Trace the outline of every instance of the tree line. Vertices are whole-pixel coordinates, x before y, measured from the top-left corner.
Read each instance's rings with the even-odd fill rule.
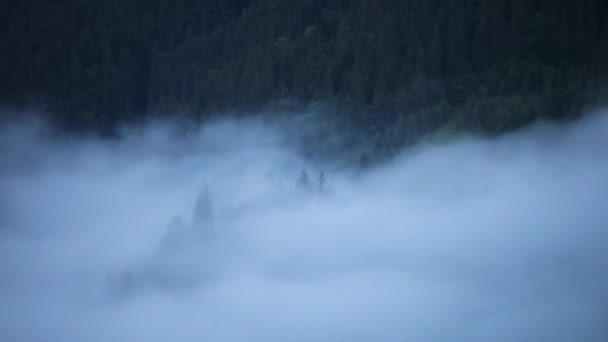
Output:
[[[333,119],[368,140],[370,158],[389,154],[429,134],[464,130],[492,134],[509,131],[540,118],[563,120],[578,116],[586,107],[605,104],[608,98],[608,2],[601,0],[379,0],[375,1],[269,0],[107,0],[25,0],[0,4],[0,104],[16,107],[32,103],[46,106],[54,121],[71,130],[111,132],[119,123],[144,121],[151,117],[180,116],[197,121],[225,112],[258,110],[273,104],[292,112],[312,103],[326,103],[337,109],[325,124],[334,125]]]

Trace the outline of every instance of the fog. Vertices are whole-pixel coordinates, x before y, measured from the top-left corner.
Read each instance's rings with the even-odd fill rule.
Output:
[[[0,341],[537,341],[608,341],[608,112],[599,111],[568,125],[540,123],[498,138],[462,137],[443,143],[423,143],[407,149],[395,159],[362,172],[304,159],[279,128],[255,119],[213,122],[187,134],[167,121],[123,130],[122,139],[59,138],[38,121],[30,120],[3,126],[0,142]],[[295,186],[303,168],[309,173],[311,187]],[[326,178],[325,192],[315,189],[320,171]]]

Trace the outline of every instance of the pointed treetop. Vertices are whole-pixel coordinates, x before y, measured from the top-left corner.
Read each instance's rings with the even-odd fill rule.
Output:
[[[326,179],[323,172],[322,171],[319,175],[317,187],[319,192],[322,193],[326,191]]]
[[[311,186],[309,176],[307,170],[306,172],[306,168],[303,168],[297,181],[296,184],[299,188],[303,188],[303,189],[312,187]]]

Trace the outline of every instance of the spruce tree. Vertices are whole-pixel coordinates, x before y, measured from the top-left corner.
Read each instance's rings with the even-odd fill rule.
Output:
[[[299,189],[305,190],[309,190],[311,187],[311,185],[308,173],[305,168],[303,168],[297,181],[296,184]]]
[[[317,189],[319,193],[324,193],[326,190],[326,179],[323,172],[322,171],[319,175],[318,180]]]

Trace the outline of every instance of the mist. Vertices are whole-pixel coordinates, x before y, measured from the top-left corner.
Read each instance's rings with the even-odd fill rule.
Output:
[[[541,123],[492,139],[468,136],[441,143],[423,143],[407,149],[391,161],[360,172],[305,159],[279,128],[255,119],[227,120],[209,123],[188,134],[169,122],[158,122],[142,128],[124,128],[121,139],[56,138],[43,123],[32,120],[5,125],[0,135],[0,340],[7,341],[371,341],[607,341],[608,335],[608,111],[597,111],[574,123]],[[311,186],[295,185],[305,168]],[[320,172],[327,178],[324,191],[316,189]]]

